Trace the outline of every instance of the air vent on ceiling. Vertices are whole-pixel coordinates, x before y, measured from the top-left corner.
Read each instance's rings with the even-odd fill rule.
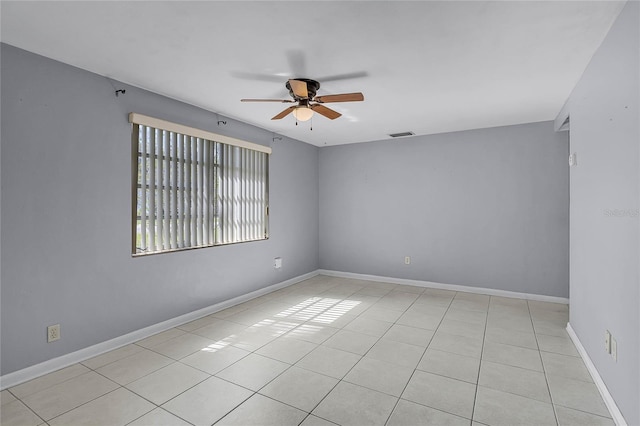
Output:
[[[393,138],[409,136],[415,135],[416,134],[410,131],[405,131],[407,132],[402,132],[390,134],[388,135]]]

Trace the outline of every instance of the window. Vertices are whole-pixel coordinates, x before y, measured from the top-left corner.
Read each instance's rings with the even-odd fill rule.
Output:
[[[268,239],[268,160],[271,148],[132,113],[128,119],[133,125],[132,135],[133,165],[133,235],[132,254],[137,255],[205,247],[258,240]]]

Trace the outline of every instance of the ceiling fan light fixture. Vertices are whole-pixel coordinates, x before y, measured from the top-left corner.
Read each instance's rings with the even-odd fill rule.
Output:
[[[294,117],[299,121],[307,121],[311,119],[313,115],[314,111],[310,108],[307,106],[299,106],[294,109],[293,112]]]

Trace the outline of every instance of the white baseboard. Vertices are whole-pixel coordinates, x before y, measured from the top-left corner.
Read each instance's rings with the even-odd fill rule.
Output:
[[[152,325],[95,345],[55,358],[43,362],[5,375],[0,376],[0,390],[15,386],[45,374],[49,373],[132,343],[153,335],[247,301],[313,277],[320,273],[316,270],[237,297]]]
[[[627,423],[601,377],[596,368],[572,327],[570,323],[568,323],[566,328],[569,335],[577,349],[597,387],[614,421],[617,426],[627,426]]]
[[[569,298],[516,292],[502,290],[440,283],[425,281],[406,279],[378,276],[329,270],[319,269],[319,274],[338,277],[390,283],[408,285],[422,287],[464,292],[504,297],[530,300],[556,303],[569,304]]]

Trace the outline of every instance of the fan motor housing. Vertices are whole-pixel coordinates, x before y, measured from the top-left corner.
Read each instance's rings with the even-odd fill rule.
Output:
[[[292,80],[304,81],[307,85],[308,95],[308,99],[313,99],[315,96],[317,91],[320,87],[320,83],[315,80],[303,78],[295,78]],[[289,92],[292,97],[297,100],[299,99],[294,93],[288,81],[287,81],[285,85]]]

